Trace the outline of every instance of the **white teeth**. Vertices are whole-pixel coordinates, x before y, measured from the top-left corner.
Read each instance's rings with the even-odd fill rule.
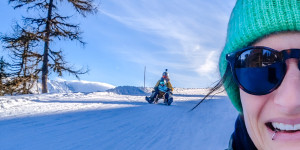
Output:
[[[294,126],[294,130],[300,130],[300,124],[295,124]]]
[[[292,124],[286,124],[274,122],[272,122],[272,126],[276,129],[288,131],[295,130],[300,130],[300,124],[290,125]]]

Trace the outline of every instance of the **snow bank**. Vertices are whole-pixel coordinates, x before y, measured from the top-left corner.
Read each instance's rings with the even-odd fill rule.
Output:
[[[209,92],[209,88],[174,88],[173,94],[174,92],[174,94],[185,95],[205,95]],[[221,88],[217,93],[219,93],[216,95],[219,95],[226,96],[226,92],[224,90],[223,92]]]
[[[110,92],[122,95],[147,95],[149,94],[149,90],[145,89],[142,87],[126,86],[118,86],[118,87],[111,89],[105,91]]]
[[[144,88],[143,87],[127,86],[119,86],[112,89],[106,90],[107,92],[111,92],[116,94],[125,95],[132,95],[143,96],[151,94],[153,88],[148,87]],[[202,95],[202,96],[207,94],[209,90],[208,88],[174,88],[173,93],[173,94],[177,96],[182,95],[182,96],[187,95],[185,96],[190,95],[198,96]],[[226,96],[226,94],[225,92],[221,92],[217,94],[219,95]]]

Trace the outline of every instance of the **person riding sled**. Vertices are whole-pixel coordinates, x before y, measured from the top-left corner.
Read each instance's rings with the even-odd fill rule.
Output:
[[[172,96],[173,92],[173,88],[169,78],[169,73],[168,75],[167,68],[165,72],[163,72],[162,77],[160,80],[158,80],[150,97],[146,97],[146,99],[150,104],[154,102],[155,103],[157,103],[159,98],[163,98],[165,104],[169,105],[173,102],[173,98]]]

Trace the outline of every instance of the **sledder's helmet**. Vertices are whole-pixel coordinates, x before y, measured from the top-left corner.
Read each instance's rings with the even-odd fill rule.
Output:
[[[169,78],[169,73],[167,72],[167,68],[165,72],[163,72],[162,77],[162,78],[166,79]]]

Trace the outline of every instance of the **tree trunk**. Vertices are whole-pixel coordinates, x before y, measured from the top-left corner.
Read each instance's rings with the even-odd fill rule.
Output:
[[[51,21],[50,23],[52,13],[53,1],[54,0],[50,0],[49,4],[47,20],[46,25],[45,43],[44,48],[43,60],[42,71],[42,93],[47,93],[48,91],[47,85],[48,71],[48,63],[49,47],[50,29],[50,25]]]
[[[4,87],[2,82],[2,78],[0,78],[0,96],[4,96],[5,91],[4,93],[5,88],[4,90],[3,86]]]
[[[22,69],[20,70],[23,70],[23,79],[21,81],[23,82],[22,93],[23,94],[28,94],[27,90],[26,89],[27,85],[26,87],[27,84],[26,83],[27,81],[26,80],[27,76],[26,78],[27,68],[27,62],[29,47],[29,42],[26,42],[26,47],[25,45],[22,61],[22,67],[21,65]],[[18,76],[20,76],[19,74]]]

